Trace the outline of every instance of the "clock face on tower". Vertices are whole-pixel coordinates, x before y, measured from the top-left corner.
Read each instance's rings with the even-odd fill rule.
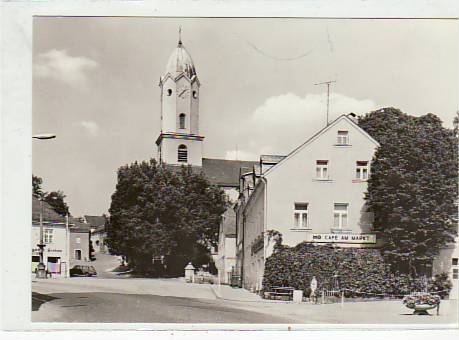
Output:
[[[187,98],[189,94],[189,89],[187,88],[182,88],[180,89],[179,89],[178,93],[178,97],[183,98]]]

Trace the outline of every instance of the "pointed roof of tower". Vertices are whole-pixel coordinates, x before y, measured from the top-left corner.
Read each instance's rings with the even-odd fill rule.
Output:
[[[190,79],[196,76],[196,70],[190,54],[185,48],[182,42],[180,36],[177,47],[174,50],[169,58],[166,69],[165,75],[170,74],[174,79],[178,76],[183,73]]]

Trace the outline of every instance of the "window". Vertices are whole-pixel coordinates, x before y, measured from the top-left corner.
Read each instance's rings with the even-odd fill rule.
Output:
[[[79,237],[76,238],[76,243],[81,243],[81,238]]]
[[[458,264],[458,258],[452,258],[452,265],[457,266]]]
[[[348,222],[348,204],[342,203],[337,203],[335,204],[334,205],[334,228],[340,229],[345,228],[347,228]]]
[[[99,240],[96,240],[95,243],[98,247],[99,245]]]
[[[458,279],[458,269],[453,269],[453,279]]]
[[[185,123],[186,115],[183,113],[182,112],[179,116],[179,128],[181,129],[185,129],[186,124]]]
[[[172,89],[168,89],[167,91],[167,95],[170,96],[172,95]]]
[[[178,162],[182,162],[186,163],[187,161],[187,147],[183,144],[178,147]]]
[[[338,145],[347,145],[349,144],[349,140],[348,131],[338,131],[337,142]]]
[[[44,243],[47,244],[52,243],[53,241],[53,229],[44,229],[44,235],[43,233],[44,239]]]
[[[356,179],[359,180],[367,180],[368,178],[369,169],[368,166],[368,161],[357,161],[356,164]]]
[[[81,250],[79,249],[75,249],[75,259],[77,260],[81,260],[82,254]]]
[[[193,98],[196,99],[197,97],[197,91],[193,91],[192,94]]]
[[[328,160],[317,160],[316,163],[316,178],[319,179],[328,179]]]
[[[295,210],[294,211],[294,227],[297,228],[307,228],[308,226],[308,203],[295,203],[294,206]]]

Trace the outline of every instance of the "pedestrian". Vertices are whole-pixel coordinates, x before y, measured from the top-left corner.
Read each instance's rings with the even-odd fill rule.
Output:
[[[316,303],[317,303],[317,297],[316,293],[317,287],[317,281],[315,277],[316,276],[313,276],[310,285],[311,292],[310,297],[310,301]]]

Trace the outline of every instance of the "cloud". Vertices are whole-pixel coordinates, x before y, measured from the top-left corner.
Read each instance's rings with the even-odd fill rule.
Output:
[[[94,136],[96,136],[98,133],[100,129],[97,123],[93,121],[81,121],[80,124],[88,133]]]
[[[239,158],[242,159],[242,155],[247,155],[253,160],[257,160],[260,154],[287,154],[326,125],[326,93],[320,94],[311,94],[301,97],[291,93],[287,93],[269,98],[251,114],[247,122],[239,132],[240,140],[244,141],[239,147]],[[329,121],[332,121],[340,115],[353,112],[359,115],[375,110],[378,106],[370,99],[358,99],[334,92],[330,97],[330,114]],[[234,155],[234,150],[226,152],[226,158]]]
[[[38,55],[34,64],[34,74],[38,77],[53,79],[74,87],[80,87],[86,85],[88,72],[98,67],[98,63],[95,61],[86,57],[75,57],[68,55],[66,50],[59,50],[53,49]]]

